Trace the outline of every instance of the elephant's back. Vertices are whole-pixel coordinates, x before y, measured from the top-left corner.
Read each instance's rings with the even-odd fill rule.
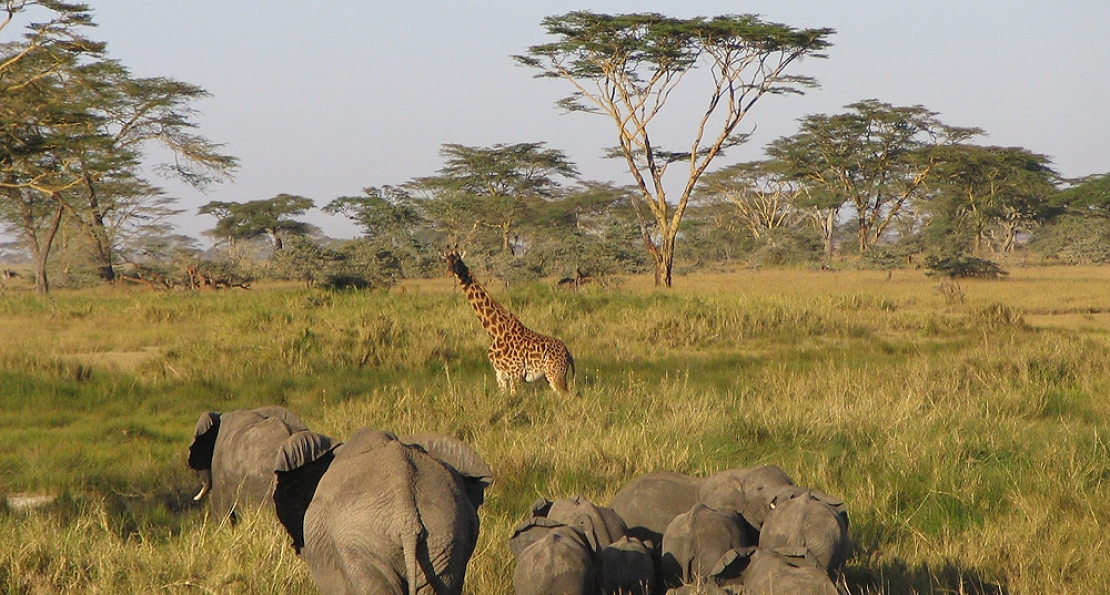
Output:
[[[222,428],[216,442],[212,464],[214,489],[226,496],[237,496],[236,501],[242,503],[260,504],[268,503],[274,487],[273,460],[282,443],[294,431],[281,419],[276,417],[264,418],[251,411],[237,411],[225,414]],[[226,484],[220,487],[219,482]]]
[[[675,472],[663,471],[650,473],[639,477],[628,483],[613,496],[610,506],[625,522],[631,535],[658,543],[669,523],[677,516],[689,510],[697,501],[697,490],[704,480]]]
[[[467,498],[458,474],[420,449],[391,440],[371,449],[348,449],[350,443],[343,447],[319,482],[313,499],[305,513],[305,560],[312,565],[314,559],[334,556],[344,559],[359,558],[362,564],[399,579],[404,577],[403,539],[406,534],[423,536],[426,546],[417,549],[429,557],[419,566],[434,568],[450,594],[460,592],[466,564],[478,538],[478,515]],[[424,584],[417,592],[433,593],[431,586]]]

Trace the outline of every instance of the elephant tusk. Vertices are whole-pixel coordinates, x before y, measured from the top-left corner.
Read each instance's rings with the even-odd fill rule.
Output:
[[[193,498],[193,500],[198,502],[204,498],[210,490],[211,486],[211,470],[200,470],[197,474],[201,477],[202,485],[200,490]]]

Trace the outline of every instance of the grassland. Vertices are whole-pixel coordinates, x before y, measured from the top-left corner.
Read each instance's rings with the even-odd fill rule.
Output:
[[[342,439],[363,425],[404,433],[425,430],[453,433],[474,445],[498,474],[482,512],[484,531],[468,575],[468,594],[511,594],[512,563],[506,540],[535,497],[583,494],[600,503],[636,475],[665,468],[702,476],[727,467],[772,463],[783,467],[797,482],[841,496],[849,507],[854,554],[844,579],[851,593],[1103,593],[1110,584],[1105,545],[1110,503],[1110,268],[1017,268],[1006,281],[963,281],[961,302],[937,291],[938,282],[916,271],[754,271],[677,278],[673,291],[655,291],[646,278],[576,294],[537,284],[496,294],[532,328],[563,338],[577,358],[577,395],[559,398],[544,385],[529,385],[513,398],[499,393],[484,354],[488,342],[461,295],[445,277],[378,292],[330,293],[291,287],[265,287],[247,291],[156,294],[118,289],[59,293],[45,300],[11,286],[0,293],[0,495],[45,496],[53,503],[30,511],[0,505],[0,593],[314,593],[314,588],[274,519],[256,514],[237,527],[213,525],[188,498],[198,483],[184,468],[192,427],[199,412],[282,403],[318,430]]]

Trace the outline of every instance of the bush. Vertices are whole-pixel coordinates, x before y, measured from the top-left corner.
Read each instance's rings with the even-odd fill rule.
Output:
[[[925,266],[928,270],[926,274],[930,276],[941,275],[952,278],[989,278],[996,279],[1006,277],[1009,273],[992,261],[965,255],[959,255],[943,256],[931,255],[925,258]]]
[[[1030,243],[1030,250],[1047,258],[1057,258],[1066,264],[1101,264],[1110,262],[1110,219],[1068,216],[1051,225],[1038,229]]]

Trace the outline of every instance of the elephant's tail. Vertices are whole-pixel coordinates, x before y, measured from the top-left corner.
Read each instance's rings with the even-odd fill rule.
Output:
[[[419,532],[410,531],[405,531],[402,537],[402,543],[403,553],[406,570],[409,595],[416,595],[419,586],[418,579],[419,568],[417,556],[417,552]]]

